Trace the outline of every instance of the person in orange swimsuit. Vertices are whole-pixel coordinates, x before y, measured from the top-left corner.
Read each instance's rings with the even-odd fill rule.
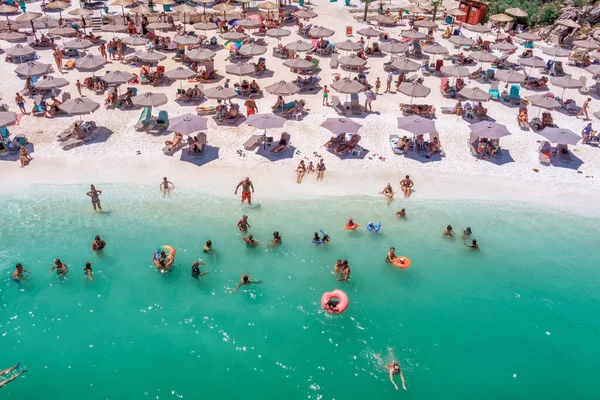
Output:
[[[249,205],[251,205],[251,193],[255,192],[254,191],[254,188],[252,183],[249,178],[250,177],[247,177],[237,185],[234,194],[237,194],[239,188],[242,187],[242,191],[241,198],[242,203],[246,200],[247,200]]]

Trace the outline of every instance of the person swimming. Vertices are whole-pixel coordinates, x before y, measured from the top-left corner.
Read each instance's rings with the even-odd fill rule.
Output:
[[[477,240],[473,239],[471,245],[467,245],[466,242],[464,243],[467,247],[477,251],[481,250],[480,249],[478,245]]]
[[[194,261],[192,266],[191,273],[192,277],[196,279],[205,275],[209,273],[208,271],[205,272],[201,272],[199,266],[202,265],[206,266],[207,264],[203,262],[198,261]]]
[[[84,276],[91,281],[93,281],[92,272],[92,262],[87,262],[84,268],[83,267],[84,272]]]
[[[251,227],[248,222],[248,217],[247,215],[243,215],[241,219],[238,222],[237,226],[239,230],[243,232],[247,232],[248,228],[250,228]]]
[[[378,361],[379,366],[386,369],[389,374],[389,378],[391,382],[394,386],[397,391],[399,389],[394,380],[394,375],[399,375],[400,377],[403,390],[408,390],[406,389],[405,380],[403,374],[398,362],[394,360],[394,356],[391,348],[388,348],[388,357],[393,360],[390,364],[385,365],[382,358],[380,354],[376,354],[375,356]]]
[[[210,254],[212,250],[212,242],[211,240],[207,240],[203,250],[204,253]]]
[[[448,225],[446,229],[445,229],[443,234],[444,234],[445,237],[452,237],[453,235],[453,229],[451,225]]]
[[[282,243],[282,239],[278,231],[274,231],[276,232],[273,232],[273,239],[271,243],[272,246],[274,246],[278,245]]]
[[[471,236],[472,232],[470,227],[466,227],[463,232],[463,233],[462,237],[464,241],[465,240]]]
[[[346,224],[346,228],[350,229],[354,229],[359,226],[359,225],[354,222],[352,217],[350,217],[349,219],[348,217],[348,222]]]
[[[96,252],[99,252],[103,250],[106,245],[106,242],[100,238],[101,237],[97,235],[92,243],[92,250]]]
[[[395,247],[390,247],[390,249],[386,256],[386,262],[388,263],[392,263],[396,257],[395,252]]]
[[[335,300],[332,298],[326,303],[324,307],[325,311],[327,311],[331,313],[338,313],[339,311],[339,309],[337,307],[339,303],[339,300]]]
[[[16,281],[19,281],[25,279],[30,274],[29,271],[23,268],[22,264],[18,263],[17,263],[15,267],[15,271],[12,274],[12,279]],[[24,275],[23,276],[23,272],[25,272],[28,274]]]
[[[166,256],[168,255],[164,252],[166,251],[160,250],[160,252],[157,248],[154,253],[152,260],[154,264],[158,269],[165,270],[170,267],[171,267],[174,262],[174,258],[173,255]]]
[[[404,208],[402,209],[396,213],[396,216],[401,218],[405,218],[406,217],[406,213]]]
[[[51,272],[55,270],[56,270],[59,277],[63,276],[68,272],[68,268],[66,264],[62,263],[60,259],[56,258],[58,259],[55,259],[54,264],[50,271]]]
[[[244,242],[248,245],[252,246],[256,246],[260,243],[258,241],[254,239],[252,234],[251,234],[246,237],[243,238]]]
[[[261,284],[264,282],[260,280],[259,281],[255,281],[250,278],[249,275],[243,275],[240,282],[231,292],[231,294],[235,293],[240,287],[244,285],[257,284]]]

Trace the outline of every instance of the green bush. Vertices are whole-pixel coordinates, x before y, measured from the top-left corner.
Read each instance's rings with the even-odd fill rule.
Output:
[[[551,24],[555,22],[558,18],[560,16],[558,7],[554,5],[545,5],[541,10],[535,19],[536,19],[535,23],[540,24]]]
[[[575,7],[581,8],[587,5],[588,3],[588,1],[586,0],[573,0],[573,3]]]
[[[547,4],[543,6],[541,0],[491,0],[489,3],[489,8],[485,17],[500,13],[504,13],[507,8],[513,8],[518,7],[528,13],[528,17],[519,18],[515,18],[515,23],[520,24],[524,24],[527,26],[533,26],[539,24],[551,24],[560,16],[559,2]],[[586,4],[588,0],[574,0],[575,4],[580,7]],[[578,5],[579,1],[583,5]]]

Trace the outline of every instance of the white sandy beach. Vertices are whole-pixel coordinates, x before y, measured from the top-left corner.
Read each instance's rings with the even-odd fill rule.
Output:
[[[256,130],[242,122],[239,126],[219,126],[209,117],[208,142],[210,152],[197,165],[180,160],[181,151],[170,157],[162,154],[164,143],[172,134],[156,137],[133,130],[141,111],[138,107],[125,111],[100,109],[83,120],[92,120],[113,133],[101,139],[68,151],[63,151],[54,137],[72,123],[74,118],[62,116],[50,119],[25,115],[18,126],[9,127],[12,135],[25,134],[34,145],[33,160],[26,168],[20,169],[18,161],[7,161],[0,157],[0,172],[6,184],[0,186],[0,192],[11,192],[31,184],[73,184],[96,183],[158,184],[165,175],[178,186],[233,198],[233,188],[246,174],[254,180],[257,198],[277,198],[330,195],[376,195],[390,181],[399,192],[398,181],[409,173],[417,185],[410,201],[396,200],[404,207],[420,199],[467,199],[522,202],[599,216],[600,210],[591,207],[600,196],[600,148],[586,145],[569,146],[577,160],[570,164],[545,167],[538,162],[538,142],[544,138],[532,131],[522,131],[517,124],[518,108],[491,101],[484,103],[490,117],[509,128],[512,134],[500,140],[504,155],[501,161],[476,160],[466,147],[469,136],[468,122],[456,116],[442,114],[439,107],[455,105],[456,100],[444,98],[439,91],[440,77],[425,77],[425,85],[433,89],[428,97],[413,102],[433,104],[437,109],[435,121],[446,156],[442,158],[405,157],[393,154],[387,137],[393,133],[411,135],[396,129],[400,103],[410,103],[410,98],[395,92],[379,95],[373,105],[373,112],[354,119],[363,125],[361,145],[368,152],[360,158],[341,158],[326,151],[322,145],[332,134],[320,126],[325,119],[337,115],[333,108],[321,106],[322,92],[302,92],[285,100],[304,98],[310,111],[301,121],[288,121],[283,129],[291,134],[292,151],[273,161],[243,149],[242,145]],[[327,39],[334,43],[346,40],[345,27],[352,25],[354,32],[366,25],[355,21],[342,2],[314,0],[312,9],[320,15],[310,23],[335,29],[337,34]],[[295,183],[295,166],[305,156],[316,164],[315,152],[323,157],[327,166],[325,181],[319,184],[308,174],[301,186]],[[158,87],[137,85],[138,94],[152,91],[166,93],[172,101],[158,109],[168,111],[170,118],[195,111],[196,104],[179,104],[174,101],[178,82]],[[13,72],[16,64],[1,61],[2,101],[18,112],[13,95],[25,85]],[[297,77],[268,50],[266,67],[275,73],[255,78],[262,88],[279,80],[291,81]],[[379,76],[384,89],[387,73],[382,69],[389,56],[368,59],[367,79],[372,85]],[[554,123],[579,133],[588,122],[554,110]],[[321,57],[321,85],[330,85],[332,73],[349,74],[340,68],[334,71],[329,68],[329,57]],[[139,69],[114,61],[95,74],[102,76],[106,71],[123,70],[137,73]],[[265,92],[265,96],[256,100],[261,114],[270,111],[276,97]],[[215,69],[223,76],[228,50],[219,50],[215,60]],[[92,74],[74,69],[62,75],[72,83]],[[576,78],[585,74],[591,82],[591,74],[582,69],[567,66],[565,58],[565,71]],[[574,89],[568,89],[564,95],[581,105],[586,97]],[[454,52],[453,45],[440,37],[445,27],[440,20],[440,30],[435,33],[439,43]],[[54,64],[51,49],[38,50],[42,62]],[[281,40],[285,44],[300,39],[294,25],[282,27],[293,31],[292,35]],[[180,65],[171,59],[173,53],[166,53],[170,57],[160,64],[168,70]],[[85,89],[83,94],[102,104],[105,98]],[[487,92],[489,85],[466,79],[467,87],[478,86]],[[396,39],[404,27],[384,28]],[[599,100],[592,98],[590,115],[600,109]],[[535,55],[548,59],[541,51],[544,43],[536,43]],[[529,106],[529,118],[536,116],[538,108]],[[277,39],[266,37],[269,48],[277,44]],[[76,95],[76,88],[72,85],[62,89]],[[521,88],[521,97],[537,93]],[[281,130],[271,130],[268,135],[278,138]],[[558,95],[563,91],[550,85],[550,91]],[[445,1],[447,8],[456,7],[457,2]],[[29,11],[38,8],[39,3],[27,5]],[[476,34],[463,30],[465,36],[476,38]],[[31,110],[32,99],[27,98],[26,109]],[[206,100],[200,105],[214,105],[216,101]],[[109,39],[113,34],[102,32],[103,39]],[[509,59],[516,62],[520,49]],[[393,0],[392,7],[407,3]],[[95,46],[87,53],[100,54]],[[223,84],[224,79],[203,88]],[[331,89],[331,95],[346,96]],[[242,106],[245,99],[233,99]],[[111,11],[120,11],[120,7],[111,7]],[[11,45],[2,41],[3,49]],[[230,75],[232,83],[239,78]],[[350,40],[359,40],[357,33]],[[594,129],[599,125],[593,120]]]

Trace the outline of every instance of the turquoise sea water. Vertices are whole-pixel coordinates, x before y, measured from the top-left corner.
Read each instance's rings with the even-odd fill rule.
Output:
[[[29,369],[25,375],[0,390],[3,399],[168,399],[172,398],[405,399],[596,399],[599,393],[600,349],[600,304],[597,235],[598,221],[510,205],[426,202],[414,198],[388,207],[381,199],[343,198],[261,203],[259,207],[241,206],[236,199],[219,199],[177,190],[171,199],[160,199],[154,188],[107,186],[103,197],[106,214],[93,214],[84,194],[86,187],[35,187],[0,201],[3,212],[0,234],[0,369],[19,361]],[[285,241],[280,248],[246,248],[235,226],[241,214],[248,214],[252,233],[264,243],[278,229]],[[390,346],[404,371],[408,392],[396,392],[374,354],[386,355]],[[320,311],[321,294],[337,287],[347,292],[351,305],[343,315],[333,316]],[[178,251],[173,272],[160,275],[149,261],[155,247],[171,243]],[[441,233],[449,222],[458,230],[469,224],[483,249],[479,254],[466,249],[459,238],[444,240]],[[365,226],[368,221],[384,222],[380,234],[344,231],[343,224],[350,215]],[[390,245],[412,260],[412,268],[401,271],[382,261]],[[331,271],[337,258],[348,258],[352,269],[350,282],[337,282]],[[208,265],[209,274],[198,281],[190,277],[190,264],[200,256]],[[319,248],[310,242],[313,231],[324,228],[332,237],[331,245]],[[230,294],[243,272],[265,282]],[[48,272],[56,256],[71,267],[66,280]],[[9,279],[15,263],[20,262],[33,274],[20,284]],[[109,244],[102,256],[92,253],[90,242],[99,233]],[[93,261],[94,282],[85,281],[82,270],[86,261]],[[217,251],[212,257],[201,254],[205,240],[211,239]],[[404,206],[409,218],[399,221],[393,213]]]

